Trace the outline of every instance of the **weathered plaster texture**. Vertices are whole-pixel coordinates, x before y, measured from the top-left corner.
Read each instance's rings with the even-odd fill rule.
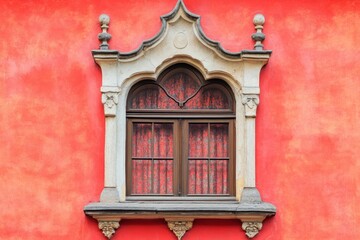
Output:
[[[2,19],[0,31],[4,35],[0,47],[0,207],[0,238],[9,240],[22,239],[32,240],[55,239],[93,240],[103,238],[96,222],[83,214],[82,209],[85,204],[97,200],[103,186],[103,160],[104,132],[103,107],[100,101],[101,74],[90,53],[94,49],[98,48],[98,16],[104,12],[119,20],[112,22],[110,46],[121,51],[132,51],[144,40],[154,36],[160,28],[159,16],[171,11],[177,1],[97,1],[93,0],[75,1],[29,1],[11,0],[2,2],[0,12]],[[270,62],[262,71],[260,103],[256,119],[257,159],[257,185],[264,201],[270,201],[278,207],[277,215],[264,224],[258,239],[282,240],[357,239],[360,234],[359,222],[360,178],[360,106],[358,102],[360,85],[358,63],[360,35],[359,1],[338,1],[323,0],[287,1],[184,0],[188,9],[202,16],[202,27],[208,37],[221,42],[224,48],[233,51],[252,47],[253,43],[250,37],[253,32],[252,17],[261,11],[266,17],[264,47],[274,50]],[[221,221],[199,220],[183,240],[246,239],[237,221],[227,220]],[[146,221],[124,220],[113,239],[151,239],[164,240],[175,238],[162,221]]]

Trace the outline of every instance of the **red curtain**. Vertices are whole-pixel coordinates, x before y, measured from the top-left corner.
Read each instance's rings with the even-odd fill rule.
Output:
[[[188,177],[188,194],[228,194],[228,162],[229,158],[228,153],[228,123],[218,123],[214,124],[210,123],[202,124],[193,123],[189,125],[189,140]]]
[[[202,84],[201,83],[198,78],[194,78],[184,72],[180,72],[182,73],[176,73],[170,76],[165,80],[160,84],[166,89],[166,90],[170,96],[178,102],[184,102],[189,98],[195,94],[200,88]]]
[[[173,123],[133,123],[132,152],[132,194],[173,194],[173,162],[174,158],[173,153]]]
[[[228,184],[229,158],[228,148],[229,142],[229,128],[228,123],[190,123],[188,127],[189,131],[187,142],[189,151],[184,154],[176,171],[180,170],[183,164],[188,165],[187,173],[182,173],[183,177],[187,177],[187,194],[191,195],[206,194],[229,194]],[[174,130],[173,123],[143,122],[133,123],[132,136],[132,165],[131,189],[132,195],[173,194],[174,174]],[[230,99],[226,89],[218,83],[211,83],[204,85],[199,81],[192,79],[190,75],[178,73],[172,75],[161,83],[169,95],[156,83],[145,84],[135,91],[129,100],[129,109],[149,110],[154,109],[184,110],[189,109],[231,109]],[[178,106],[187,101],[184,106]],[[178,135],[178,142],[182,142]]]
[[[164,90],[159,87],[158,85],[152,84],[146,84],[148,85],[144,85],[140,91],[130,99],[129,106],[130,109],[180,109],[180,108],[176,102],[172,99],[167,96]]]
[[[228,98],[224,92],[220,90],[222,88],[219,88],[219,84],[211,84],[203,88],[192,98],[185,104],[184,109],[230,109],[229,99]]]
[[[228,96],[224,93],[223,88],[218,84],[210,84],[201,88],[194,97],[193,95],[197,90],[197,86],[191,85],[190,84],[182,86],[181,91],[179,91],[179,87],[176,87],[176,82],[168,81],[166,83],[167,90],[171,97],[167,96],[164,90],[160,86],[153,84],[147,84],[130,99],[129,106],[130,109],[180,109],[179,102],[187,101],[184,106],[181,107],[184,109],[229,109],[231,108]],[[181,94],[176,92],[185,92]]]

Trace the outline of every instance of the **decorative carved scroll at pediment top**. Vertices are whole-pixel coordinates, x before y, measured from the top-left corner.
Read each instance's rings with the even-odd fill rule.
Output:
[[[120,225],[119,222],[115,221],[99,221],[98,226],[100,230],[102,230],[103,235],[109,239],[115,234],[116,229],[118,229]]]
[[[256,113],[257,107],[259,103],[259,96],[257,95],[244,95],[242,99],[242,102],[245,107],[245,116],[248,117],[256,117]]]
[[[256,236],[262,228],[262,222],[243,222],[242,224],[242,228],[245,232],[247,237],[250,238],[252,238]]]
[[[179,240],[181,240],[184,235],[185,235],[186,231],[190,230],[192,228],[193,224],[193,222],[189,220],[183,221],[170,220],[166,220],[168,225],[169,229],[172,230],[178,239]]]

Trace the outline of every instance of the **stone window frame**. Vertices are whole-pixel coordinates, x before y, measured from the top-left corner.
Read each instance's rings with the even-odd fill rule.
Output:
[[[105,123],[104,188],[101,194],[99,202],[91,203],[84,207],[84,212],[98,221],[99,227],[107,238],[111,238],[120,224],[121,219],[128,219],[161,218],[165,219],[169,227],[179,239],[192,227],[193,220],[201,218],[224,219],[239,219],[242,223],[242,227],[248,237],[252,238],[261,230],[263,221],[266,217],[275,215],[277,209],[272,204],[262,201],[255,182],[255,121],[260,91],[259,83],[260,71],[270,58],[271,51],[263,49],[262,41],[266,38],[262,31],[265,20],[261,14],[256,14],[253,21],[257,32],[251,36],[255,42],[254,50],[246,50],[236,53],[229,52],[223,49],[218,42],[208,39],[203,32],[200,25],[200,17],[188,11],[182,0],[179,0],[172,12],[161,17],[162,25],[160,32],[153,38],[142,43],[140,47],[132,52],[124,53],[114,50],[109,50],[108,40],[112,37],[107,31],[109,27],[110,18],[104,14],[99,18],[102,31],[99,35],[100,49],[92,51],[95,62],[101,67],[102,75],[102,101],[104,105]],[[188,64],[197,69],[203,76],[205,80],[217,78],[226,82],[233,92],[236,104],[235,181],[235,201],[208,202],[200,201],[177,201],[143,202],[131,201],[126,198],[126,106],[128,93],[133,85],[143,80],[156,79],[166,69],[178,63]]]

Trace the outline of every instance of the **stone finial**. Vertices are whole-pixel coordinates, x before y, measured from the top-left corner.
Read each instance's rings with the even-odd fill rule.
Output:
[[[262,29],[263,31],[263,26],[265,22],[265,17],[261,14],[256,14],[253,19],[253,22],[255,26],[256,32],[257,33],[252,34],[252,38],[255,42],[254,47],[255,50],[263,50],[263,46],[262,42],[265,38],[265,34],[263,34]]]
[[[101,50],[107,50],[109,49],[109,45],[108,42],[111,38],[111,36],[107,31],[109,27],[110,19],[110,17],[106,14],[102,14],[99,16],[99,20],[101,27],[102,31],[98,36],[99,41],[101,42],[100,47]]]

